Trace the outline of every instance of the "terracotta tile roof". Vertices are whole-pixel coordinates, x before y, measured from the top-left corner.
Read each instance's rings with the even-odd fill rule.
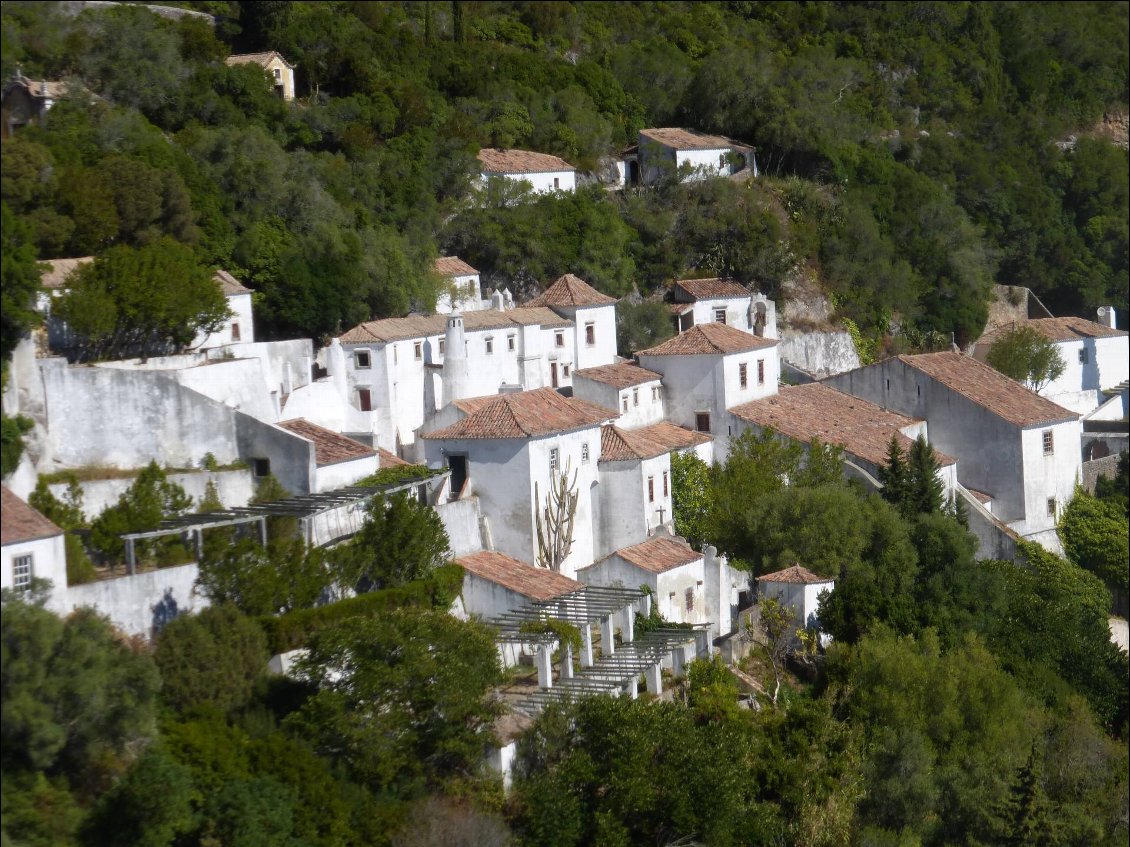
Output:
[[[315,462],[319,467],[376,455],[376,451],[371,447],[348,437],[332,431],[300,418],[277,423],[278,426],[313,442],[315,446]]]
[[[758,581],[794,584],[816,584],[834,582],[832,578],[819,576],[798,564],[794,566],[769,574],[758,577]]]
[[[280,59],[289,68],[293,69],[296,67],[286,60],[281,54],[276,51],[269,51],[265,52],[244,54],[237,54],[229,56],[225,59],[225,63],[229,66],[252,63],[265,67],[276,57]]]
[[[623,430],[613,425],[604,425],[601,430],[601,443],[600,462],[626,461],[653,458],[670,452],[666,445],[650,440],[638,430]]]
[[[458,558],[456,562],[470,573],[536,601],[548,600],[582,589],[582,584],[559,573],[527,564],[502,553],[491,551],[481,551]]]
[[[937,353],[898,356],[900,361],[941,383],[1004,420],[1022,427],[1080,419],[1078,415],[1040,396],[985,364],[959,353],[941,352]]]
[[[719,149],[744,146],[726,137],[701,133],[697,131],[683,128],[648,128],[639,130],[639,135],[668,147],[680,150],[688,150]]]
[[[678,298],[681,293],[693,300],[721,298],[748,298],[752,295],[747,289],[732,279],[712,278],[708,279],[682,280],[675,281],[673,294]]]
[[[379,460],[379,469],[383,469],[393,467],[408,466],[412,464],[400,458],[389,451],[378,447],[377,452]]]
[[[559,157],[542,153],[513,149],[500,149],[486,148],[479,151],[478,158],[484,173],[503,174],[518,174],[575,171],[574,167]]]
[[[54,537],[60,534],[64,531],[5,487],[0,487],[0,546]]]
[[[1030,327],[1052,342],[1072,341],[1087,338],[1127,337],[1128,333],[1084,318],[1076,317],[1031,319],[1021,322],[1013,322],[996,328],[982,336],[977,343],[990,345],[1007,333],[1019,327]]]
[[[385,343],[401,340],[440,336],[445,335],[448,315],[411,315],[406,317],[381,319],[362,323],[339,336],[339,341],[344,344]],[[533,325],[552,327],[573,326],[572,321],[559,315],[548,308],[523,307],[503,311],[493,310],[474,310],[463,314],[465,332]]]
[[[537,297],[525,304],[527,307],[546,306],[590,306],[611,304],[617,302],[615,298],[610,297],[599,292],[583,280],[572,274],[565,274],[556,280]]]
[[[70,274],[80,267],[90,263],[95,259],[92,255],[86,257],[45,260],[42,264],[47,264],[50,268],[42,274],[41,281],[42,287],[49,289],[60,289],[65,287],[66,281]]]
[[[219,269],[214,275],[214,280],[219,283],[222,291],[225,296],[233,296],[252,293],[250,289],[246,288],[241,282],[225,270]]]
[[[777,395],[739,405],[729,410],[736,416],[764,428],[771,427],[777,432],[796,441],[808,444],[816,437],[826,444],[838,445],[851,454],[879,466],[885,466],[890,437],[894,435],[905,451],[914,442],[901,431],[920,421],[883,408],[869,401],[852,396],[821,383],[811,383],[797,386],[782,386]],[[953,465],[956,459],[936,451],[941,466]]]
[[[448,277],[474,275],[480,273],[457,256],[449,256],[447,257],[440,257],[435,260],[434,268],[437,273]]]
[[[481,405],[461,421],[420,437],[428,439],[502,439],[535,437],[595,426],[618,416],[616,412],[578,399],[564,397],[551,387],[500,395],[491,402]]]
[[[717,323],[706,323],[697,325],[655,347],[638,352],[638,356],[681,355],[723,355],[759,349],[766,349],[776,346],[777,341],[753,335],[725,324]]]
[[[613,554],[643,570],[654,573],[663,573],[686,564],[701,560],[703,555],[681,541],[668,537],[660,536],[636,545],[620,549]]]
[[[983,504],[991,503],[995,499],[993,495],[966,487],[966,490],[976,499]]]
[[[664,445],[668,451],[679,450],[711,442],[713,438],[710,434],[690,430],[668,422],[661,422],[656,424],[638,429],[633,431],[645,437],[650,441]]]
[[[624,388],[662,379],[661,374],[645,369],[633,363],[624,362],[608,365],[593,367],[574,371],[574,378],[580,377],[618,388]]]
[[[668,307],[672,315],[680,316],[693,311],[694,305],[693,303],[678,303],[674,304],[670,304]]]

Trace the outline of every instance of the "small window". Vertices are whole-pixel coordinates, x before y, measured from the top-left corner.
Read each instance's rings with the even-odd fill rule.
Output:
[[[367,369],[371,367],[371,355],[369,350],[359,350],[354,353],[355,368],[360,369]]]
[[[445,339],[441,337],[438,341],[438,352],[441,356],[445,354]]]
[[[553,186],[555,190],[559,190],[560,188],[560,180],[558,177],[554,177],[553,180]]]
[[[654,503],[655,499],[655,492],[654,477],[649,476],[647,480],[648,500],[649,503]]]
[[[588,463],[590,458],[589,448],[589,444],[586,442],[582,443],[581,454],[581,460],[582,464]]]
[[[514,335],[507,335],[507,347],[508,351],[513,352],[516,348],[516,339]]]
[[[1057,511],[1057,502],[1055,497],[1051,497],[1047,499],[1047,515],[1052,518],[1056,517]]]
[[[556,472],[559,466],[559,448],[554,447],[549,450],[549,468],[551,473]]]
[[[654,403],[660,399],[660,386],[652,386],[652,399]]]
[[[765,364],[764,360],[758,360],[757,365],[757,373],[758,385],[765,385]]]
[[[366,388],[359,388],[357,392],[359,409],[364,412],[368,412],[372,411],[372,401],[371,390]]]
[[[414,344],[414,356],[415,360],[422,360],[423,356],[423,341],[415,341]]]
[[[274,78],[277,80],[281,80],[281,69],[275,68],[273,71]]]
[[[633,389],[633,406],[639,407],[639,391],[638,387]]]
[[[669,473],[665,470],[662,475],[663,485],[663,496],[666,497],[669,495]]]
[[[585,326],[585,336],[586,344],[590,346],[595,345],[595,323],[587,323]]]
[[[692,612],[694,609],[694,601],[695,589],[692,587],[685,590],[685,607],[687,612]]]
[[[21,555],[13,558],[13,586],[16,591],[25,591],[30,590],[33,573],[33,555]]]
[[[739,380],[741,389],[746,389],[748,386],[748,370],[746,362],[739,364]]]
[[[563,377],[568,378],[570,375],[570,364],[563,364],[562,369]]]
[[[700,432],[711,432],[710,419],[710,414],[707,412],[696,412],[695,416],[696,430]]]
[[[1088,352],[1085,348],[1078,350],[1078,359],[1080,363],[1084,364],[1088,363]]]
[[[398,363],[398,353],[397,346],[395,344],[391,345],[393,355],[394,365]]]
[[[253,461],[253,470],[254,474],[257,478],[261,478],[269,476],[271,472],[270,458],[255,458]]]
[[[622,408],[624,413],[628,412],[629,408],[629,400],[626,394],[622,398]]]
[[[563,332],[555,332],[555,346],[562,349],[565,345],[565,337]]]
[[[1043,455],[1054,455],[1054,436],[1052,430],[1045,430],[1042,434]]]
[[[714,321],[722,324],[726,324],[726,309],[716,309],[714,313]]]
[[[890,380],[888,379],[886,379],[886,390],[889,391],[890,389]]]
[[[241,336],[240,327],[238,323],[231,323],[231,338],[232,342],[238,342],[241,340]]]
[[[485,340],[485,351],[487,355],[493,354],[493,338],[488,336]]]

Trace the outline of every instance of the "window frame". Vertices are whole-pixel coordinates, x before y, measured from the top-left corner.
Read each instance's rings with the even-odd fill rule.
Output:
[[[744,390],[748,388],[748,363],[743,362],[739,364],[739,387]]]
[[[419,340],[414,342],[414,359],[418,361],[423,359],[423,340]]]
[[[1042,447],[1044,456],[1050,456],[1054,455],[1054,431],[1051,429],[1042,430]]]
[[[590,460],[590,451],[588,442],[583,442],[581,446],[581,464],[587,464]]]
[[[494,346],[493,342],[494,340],[493,336],[488,336],[484,339],[485,345],[485,355],[493,355],[494,350]]]
[[[549,470],[551,475],[557,472],[557,471],[560,466],[560,447],[551,447],[549,450]]]
[[[765,359],[757,359],[757,370],[758,386],[765,384]]]
[[[711,413],[708,411],[695,411],[695,426],[697,432],[712,433],[711,424]],[[706,425],[703,429],[702,423],[705,418]]]
[[[12,561],[13,590],[19,592],[30,591],[34,576],[34,553],[29,553],[13,556]],[[27,573],[22,573],[25,566]]]
[[[648,503],[655,503],[655,480],[654,476],[647,476],[647,483]]]
[[[354,351],[353,355],[354,363],[354,368],[358,370],[372,369],[372,351],[368,349],[359,349]],[[362,356],[364,359],[365,364],[362,364]]]
[[[716,308],[713,310],[714,316],[714,322],[726,325],[727,323],[727,310],[724,308]]]
[[[562,331],[555,331],[555,347],[560,348],[565,348],[565,333]]]
[[[596,342],[595,327],[595,322],[589,322],[585,324],[585,342],[587,346],[595,346]]]

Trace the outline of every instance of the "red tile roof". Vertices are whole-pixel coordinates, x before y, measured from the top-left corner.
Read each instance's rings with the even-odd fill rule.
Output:
[[[569,307],[603,305],[615,303],[616,299],[599,292],[583,280],[572,274],[565,274],[556,280],[537,297],[525,304],[528,307],[565,306]]]
[[[49,538],[62,534],[63,530],[18,497],[6,487],[0,487],[0,546]]]
[[[449,256],[447,257],[440,257],[435,260],[434,268],[437,273],[448,277],[474,275],[480,272],[473,268],[457,256]]]
[[[615,411],[573,398],[564,397],[551,387],[500,395],[471,412],[461,421],[420,437],[428,439],[502,439],[535,437],[595,426],[618,416]]]
[[[580,377],[621,389],[663,379],[661,374],[643,368],[633,363],[626,362],[600,366],[592,367],[574,371],[574,378]]]
[[[703,555],[681,541],[668,537],[660,536],[636,545],[620,549],[614,554],[639,568],[654,573],[663,573],[686,564],[701,560]]]
[[[669,453],[669,448],[664,444],[650,440],[638,430],[623,430],[613,425],[604,425],[601,430],[601,449],[599,461],[604,462],[636,460],[652,458]]]
[[[997,327],[986,333],[978,340],[978,344],[986,344],[990,345],[1009,332],[1020,327],[1030,327],[1052,342],[1073,341],[1088,338],[1126,337],[1129,333],[1084,318],[1076,317],[1031,319],[1021,322],[1015,322]]]
[[[633,431],[653,442],[664,445],[668,451],[679,450],[711,442],[713,438],[710,434],[690,430],[668,422],[662,422],[638,429]]]
[[[742,404],[731,409],[733,414],[762,428],[770,427],[782,435],[806,444],[817,438],[826,444],[838,445],[851,454],[879,466],[885,466],[890,437],[894,435],[904,449],[908,449],[914,442],[901,431],[920,421],[883,408],[869,401],[854,397],[821,383],[811,383],[797,386],[783,386],[776,395]],[[957,460],[939,452],[938,458],[942,467],[952,464]]]
[[[752,295],[747,289],[732,279],[712,278],[708,279],[680,280],[675,282],[674,293],[677,299],[680,291],[693,300],[721,298],[748,298]]]
[[[339,336],[339,341],[345,344],[386,343],[401,340],[440,336],[445,335],[448,315],[412,315],[400,318],[381,319],[362,323]],[[573,326],[572,321],[559,315],[548,308],[523,307],[503,311],[493,310],[477,310],[463,313],[464,331],[482,331],[492,329],[503,329],[531,325],[550,327]]]
[[[455,559],[467,572],[508,589],[536,601],[548,600],[582,589],[582,584],[559,573],[527,564],[502,553],[491,551],[481,551]]]
[[[707,323],[697,325],[655,347],[638,352],[638,356],[681,355],[721,355],[770,348],[777,345],[777,341],[756,336],[722,323]]]
[[[1021,427],[1078,420],[1080,416],[1040,396],[988,366],[974,359],[955,352],[936,353],[898,356],[901,362],[939,382],[1002,419]]]
[[[518,174],[575,171],[574,167],[559,157],[542,153],[513,149],[500,149],[486,148],[479,151],[478,158],[483,172],[497,174]]]
[[[277,57],[292,70],[296,67],[287,61],[281,54],[276,51],[268,51],[256,53],[230,55],[225,59],[225,63],[229,66],[252,63],[267,67],[273,58]]]
[[[358,441],[315,424],[305,419],[300,418],[277,423],[280,427],[313,442],[315,446],[315,462],[319,467],[376,455],[376,450]]]
[[[408,466],[412,464],[400,458],[389,451],[378,447],[377,452],[379,460],[379,469],[383,469],[393,467]]]
[[[816,584],[834,582],[832,578],[819,576],[796,563],[794,566],[769,574],[758,577],[758,581],[794,584]]]
[[[42,287],[49,289],[60,289],[65,287],[67,279],[75,270],[93,261],[94,256],[46,260],[42,263],[48,265],[49,269],[42,274],[41,282]]]
[[[721,136],[707,134],[683,128],[649,128],[640,130],[640,136],[657,142],[665,146],[680,150],[711,149],[719,149],[744,146],[728,138]]]
[[[234,296],[244,294],[252,294],[252,291],[244,286],[238,279],[225,270],[220,269],[216,271],[213,278],[220,286],[224,296]]]

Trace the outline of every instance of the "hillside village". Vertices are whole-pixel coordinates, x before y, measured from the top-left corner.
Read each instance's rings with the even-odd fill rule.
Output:
[[[68,623],[92,610],[158,660],[190,622],[246,613],[270,660],[248,672],[262,686],[337,694],[382,628],[442,656],[449,637],[453,666],[490,666],[473,742],[462,753],[521,808],[524,843],[540,843],[531,748],[568,709],[633,709],[632,702],[690,705],[698,727],[734,720],[735,709],[769,715],[849,677],[830,657],[872,631],[895,640],[907,587],[884,575],[883,560],[916,555],[937,579],[914,596],[945,597],[948,611],[912,630],[925,645],[944,638],[946,655],[977,650],[957,620],[1044,613],[1028,600],[1046,586],[1075,585],[1057,569],[1080,559],[1073,509],[1118,496],[1130,447],[1130,336],[1123,302],[1055,316],[1024,286],[994,286],[982,331],[878,350],[850,318],[836,321],[843,299],[702,267],[648,293],[587,280],[584,266],[558,266],[546,277],[493,287],[467,254],[429,258],[434,294],[322,333],[288,333],[275,296],[247,278],[253,263],[207,266],[179,281],[186,301],[210,304],[182,321],[154,295],[96,344],[92,292],[124,267],[180,269],[90,252],[37,257],[24,328],[10,352],[3,389],[3,415],[20,423],[18,462],[4,469],[0,584],[9,621],[31,599]],[[475,156],[451,162],[474,187],[473,202],[506,214],[538,214],[594,187],[620,196],[764,181],[757,144],[688,126],[642,127],[613,155],[575,165],[547,151],[481,146]],[[1106,722],[1095,732],[1125,732],[1124,699],[1095,692],[1125,669],[1126,594],[1119,564],[1070,588],[1090,650],[1101,642],[1102,681],[1059,683]],[[18,68],[3,88],[5,153],[21,138],[50,136],[53,108],[96,108],[103,97],[75,80],[32,80]],[[259,52],[230,53],[221,63],[238,74],[262,72],[272,98],[302,110],[302,66],[266,43]],[[1018,337],[1034,338],[1058,364],[1046,377],[1013,378],[1000,371],[1001,351]],[[292,586],[238,612],[243,562],[265,567]],[[380,548],[391,560],[432,557],[396,579],[376,577]],[[426,766],[386,765],[357,780],[391,793],[395,774]],[[368,640],[333,642],[333,623],[369,627]],[[861,533],[860,553],[811,533]],[[139,238],[137,252],[157,257],[171,239]],[[788,505],[757,505],[742,498],[790,491]],[[625,325],[650,308],[647,335],[627,336]],[[344,750],[364,735],[333,725]],[[502,244],[476,243],[477,256],[504,252]],[[143,517],[139,491],[160,492]],[[363,773],[354,749],[341,760]]]

